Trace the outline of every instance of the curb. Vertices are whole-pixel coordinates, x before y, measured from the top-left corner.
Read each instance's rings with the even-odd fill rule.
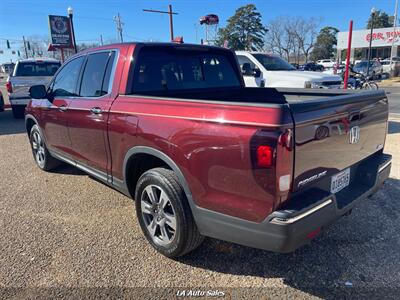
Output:
[[[393,120],[398,121],[400,120],[400,114],[394,113],[389,113],[389,120]]]

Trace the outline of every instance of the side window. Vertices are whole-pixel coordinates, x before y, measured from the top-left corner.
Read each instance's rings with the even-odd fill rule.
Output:
[[[245,56],[237,55],[239,56],[237,56],[241,71],[242,71],[243,75],[249,74],[249,75],[253,74],[253,72],[256,67],[254,63],[248,58]]]
[[[97,97],[102,96],[108,93],[108,89],[113,61],[115,56],[115,52],[101,52],[99,53],[89,54],[83,74],[82,79],[80,90],[80,96],[85,97]]]
[[[60,71],[55,78],[52,84],[52,92],[54,97],[63,97],[76,96],[75,92],[80,70],[85,58],[83,55],[67,63]]]

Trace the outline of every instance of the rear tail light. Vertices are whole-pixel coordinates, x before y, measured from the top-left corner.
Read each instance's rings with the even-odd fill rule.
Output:
[[[12,91],[12,83],[9,81],[7,81],[6,84],[6,88],[8,93],[12,93],[13,89]]]
[[[257,182],[262,188],[275,197],[277,197],[277,204],[286,200],[291,189],[293,168],[293,133],[291,129],[285,129],[281,134],[277,135],[276,132],[267,130],[261,130],[257,131],[250,141],[250,147],[252,159],[252,164],[254,177]]]
[[[257,166],[260,167],[264,168],[267,167],[271,167],[273,163],[273,156],[274,150],[272,147],[268,146],[258,146],[257,151]]]

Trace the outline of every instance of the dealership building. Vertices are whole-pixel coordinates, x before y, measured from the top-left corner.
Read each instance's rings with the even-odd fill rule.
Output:
[[[393,56],[399,56],[398,46],[400,45],[400,28],[398,28],[394,31],[393,27],[388,28],[379,28],[373,30],[372,39],[372,45],[371,58],[382,58],[380,59],[390,58],[392,44],[394,41],[394,47]],[[352,42],[350,55],[352,63],[357,59],[368,59],[368,50],[371,37],[370,28],[365,30],[353,30],[352,37]],[[346,50],[348,46],[348,38],[349,32],[339,32],[337,38],[337,57],[340,59],[343,50]]]

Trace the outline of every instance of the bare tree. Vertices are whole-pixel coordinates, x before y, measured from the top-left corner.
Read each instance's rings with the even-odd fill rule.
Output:
[[[306,62],[308,61],[308,58],[313,47],[318,33],[317,29],[320,24],[320,20],[313,18],[307,20],[301,17],[296,17],[292,22],[293,29],[293,34],[297,42],[299,48]]]
[[[277,54],[280,56],[285,58],[289,61],[294,61],[298,63],[302,60],[307,61],[311,51],[314,45],[317,34],[317,29],[319,25],[320,21],[314,18],[306,19],[302,17],[278,17],[270,22],[267,26],[268,30],[269,30],[265,42],[267,50]]]
[[[289,19],[286,17],[280,17],[273,20],[267,25],[268,30],[269,30],[265,40],[267,50],[273,53],[275,53],[282,57],[284,57],[289,60],[291,54],[294,50],[294,42],[295,42],[293,34],[291,32],[289,24],[288,26]]]

